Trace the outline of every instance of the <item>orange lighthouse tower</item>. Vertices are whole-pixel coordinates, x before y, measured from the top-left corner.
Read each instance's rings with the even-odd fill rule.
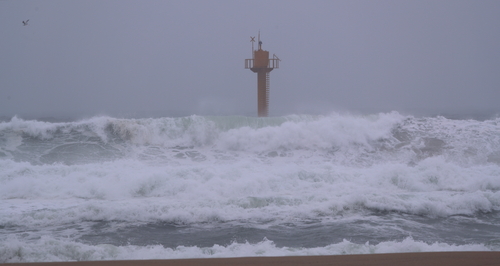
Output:
[[[258,50],[254,50],[255,37],[251,37],[252,47],[252,59],[245,59],[245,69],[250,69],[252,72],[257,73],[257,88],[258,110],[258,117],[267,117],[269,113],[269,73],[275,68],[279,68],[279,63],[280,59],[274,54],[272,59],[269,58],[269,51],[262,50],[262,43],[260,39],[260,33],[259,31],[258,40]]]

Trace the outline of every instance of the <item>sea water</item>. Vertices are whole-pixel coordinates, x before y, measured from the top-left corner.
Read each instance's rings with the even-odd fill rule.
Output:
[[[391,112],[370,115],[334,114],[323,116],[294,115],[268,118],[191,116],[174,118],[124,119],[109,117],[95,117],[78,121],[57,123],[13,118],[0,124],[0,262],[26,262],[92,260],[155,259],[258,256],[319,255],[439,251],[500,251],[500,118],[481,120],[410,116]]]

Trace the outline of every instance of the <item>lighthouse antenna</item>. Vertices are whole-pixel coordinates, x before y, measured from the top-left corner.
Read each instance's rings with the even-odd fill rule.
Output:
[[[253,57],[254,51],[254,47],[255,37],[249,37],[251,38],[250,42],[252,43],[252,59]]]
[[[258,43],[259,47],[258,45],[260,51],[261,49],[262,51],[262,46],[261,48],[262,44],[262,42],[260,38],[260,31],[259,29],[258,38]]]

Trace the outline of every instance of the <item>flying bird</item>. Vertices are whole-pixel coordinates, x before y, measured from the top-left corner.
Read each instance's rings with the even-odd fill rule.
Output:
[[[25,21],[22,21],[23,25],[23,26],[27,26],[28,24],[29,19]]]

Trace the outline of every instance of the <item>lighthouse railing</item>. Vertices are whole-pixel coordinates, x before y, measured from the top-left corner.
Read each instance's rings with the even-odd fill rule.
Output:
[[[274,58],[276,59],[269,59],[269,65],[268,63],[269,68],[279,68],[279,61],[281,60]]]
[[[276,58],[272,58],[274,59],[269,59],[268,68],[279,68],[279,63],[280,59]],[[253,68],[254,63],[254,59],[245,59],[245,69],[249,69]]]
[[[251,59],[245,59],[245,69],[248,69],[253,68],[253,61],[255,60]]]

